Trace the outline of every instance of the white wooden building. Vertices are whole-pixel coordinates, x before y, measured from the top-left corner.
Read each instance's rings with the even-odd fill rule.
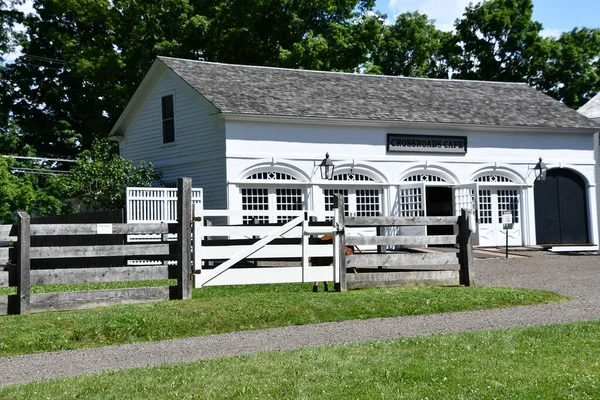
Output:
[[[342,192],[346,199],[348,215],[452,215],[464,207],[477,209],[476,245],[493,246],[504,245],[505,235],[501,221],[503,213],[511,212],[514,224],[508,235],[510,245],[561,244],[598,245],[594,149],[594,135],[600,128],[599,124],[524,84],[410,78],[296,70],[223,64],[158,57],[109,135],[120,142],[121,156],[134,161],[152,161],[168,184],[183,176],[192,177],[194,187],[204,188],[204,208],[303,210],[328,210],[332,193]],[[318,165],[328,152],[336,167],[333,181],[321,180]],[[535,182],[533,168],[541,157],[549,169],[546,183]]]
[[[581,114],[591,119],[600,124],[600,92],[596,96],[591,99],[584,105],[578,110]],[[600,184],[600,136],[595,139],[596,149],[595,147],[596,165],[595,171],[596,177],[596,185]],[[600,191],[597,190],[596,196],[599,213],[600,213]],[[598,220],[600,225],[600,214]]]

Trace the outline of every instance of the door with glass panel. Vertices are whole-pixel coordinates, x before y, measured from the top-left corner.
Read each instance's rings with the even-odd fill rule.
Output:
[[[505,212],[511,212],[513,223],[513,228],[508,230],[508,244],[512,246],[522,245],[522,240],[520,194],[520,189],[516,188],[502,187],[480,187],[478,191],[478,233],[480,246],[500,246],[505,245],[507,231],[503,229],[502,217]]]
[[[398,195],[397,210],[394,210],[396,215],[400,217],[422,217],[426,216],[425,186],[425,182],[419,182],[421,183],[403,184],[398,187]],[[396,228],[398,235],[418,236],[422,236],[427,234],[426,226],[404,226]]]
[[[299,211],[304,209],[305,195],[302,188],[286,187],[241,187],[242,210],[255,211],[265,211],[264,215],[243,215],[242,224],[259,224],[276,223],[281,224],[289,221],[294,218],[294,215],[287,215],[280,213],[276,213],[279,215],[268,215],[267,211]]]
[[[344,211],[346,216],[355,216],[364,217],[377,216],[381,215],[382,205],[382,192],[380,188],[376,187],[360,186],[355,187],[333,188],[325,188],[323,192],[325,196],[325,208],[327,212],[332,209],[334,194],[341,194],[344,199]],[[359,228],[346,228],[346,234],[350,236],[372,236],[376,235],[376,229],[371,227],[363,227]],[[361,250],[367,250],[376,249],[376,246],[361,246]]]

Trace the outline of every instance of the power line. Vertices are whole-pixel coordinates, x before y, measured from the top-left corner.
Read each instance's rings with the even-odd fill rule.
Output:
[[[26,58],[37,61],[43,61],[51,63],[60,64],[64,65],[66,62],[63,60],[46,57],[42,56],[38,56],[26,54],[24,54],[20,57],[25,58]]]
[[[60,159],[53,158],[35,157],[18,156],[12,155],[0,155],[7,158],[23,159],[34,160],[44,161],[63,162],[70,162],[74,163],[78,160]]]
[[[10,170],[14,173],[25,173],[29,174],[46,175],[51,175],[56,176],[69,174],[71,173],[70,171],[60,170],[55,170],[47,172],[38,170],[37,169],[27,168],[20,168],[16,167],[18,168],[13,168]]]

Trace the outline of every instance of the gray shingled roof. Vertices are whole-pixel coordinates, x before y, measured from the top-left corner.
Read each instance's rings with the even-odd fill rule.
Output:
[[[578,110],[580,113],[589,118],[600,118],[600,93],[599,93],[590,100],[583,106]]]
[[[472,81],[426,79],[312,71],[212,63],[163,57],[158,57],[164,64],[206,98],[223,113],[257,115],[412,122],[451,124],[470,124],[492,126],[571,128],[595,128],[600,126],[596,123],[572,109],[524,84]]]

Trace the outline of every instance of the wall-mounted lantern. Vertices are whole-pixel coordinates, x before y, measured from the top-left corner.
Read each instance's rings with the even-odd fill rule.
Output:
[[[538,162],[534,168],[535,176],[535,180],[538,181],[544,181],[546,178],[547,170],[548,170],[547,166],[543,163],[542,158],[540,157]]]
[[[320,169],[321,175],[322,180],[333,180],[333,174],[335,166],[334,165],[330,158],[328,153],[326,153],[325,159],[323,159],[320,165]]]

